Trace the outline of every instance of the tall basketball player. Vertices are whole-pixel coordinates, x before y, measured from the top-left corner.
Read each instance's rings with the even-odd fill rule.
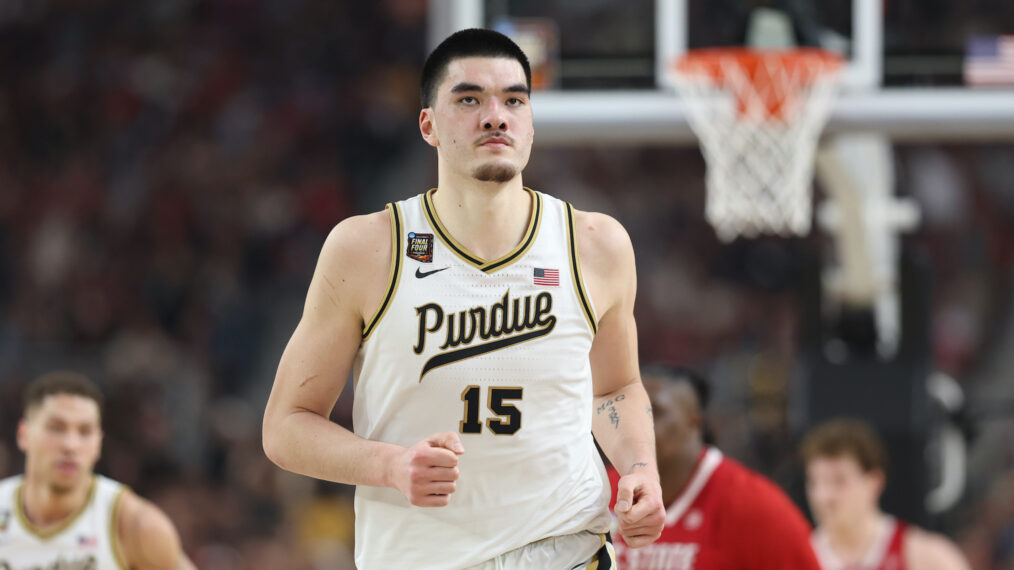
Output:
[[[633,249],[624,228],[606,215],[581,212],[554,197],[523,187],[521,173],[529,158],[533,137],[529,65],[521,49],[500,33],[472,29],[449,36],[429,57],[423,69],[420,132],[438,157],[438,188],[388,206],[386,211],[348,219],[338,224],[326,241],[309,289],[303,316],[282,356],[263,420],[265,453],[281,467],[314,477],[356,485],[356,562],[362,568],[611,568],[609,488],[591,433],[620,472],[620,531],[634,547],[657,539],[664,519],[654,451],[651,410],[639,377],[634,317],[635,277]],[[354,383],[354,434],[327,420],[351,369]]]
[[[917,528],[882,512],[878,505],[885,483],[886,451],[878,436],[868,425],[858,420],[840,419],[830,421],[812,430],[801,443],[801,454],[805,463],[807,498],[818,527],[811,538],[823,570],[966,570],[970,567],[956,546],[946,537]]]
[[[101,427],[102,396],[97,387],[82,375],[66,372],[55,372],[36,379],[26,389],[24,416],[18,425],[17,442],[26,457],[24,474],[0,480],[0,570],[52,569],[129,570],[186,570],[195,568],[182,552],[178,535],[170,520],[158,507],[139,497],[121,484],[92,472],[99,457],[103,433]]]
[[[633,551],[618,538],[616,545],[618,563],[627,570],[820,570],[809,543],[810,527],[802,513],[777,485],[722,454],[717,448],[704,444],[705,421],[704,414],[709,390],[704,378],[690,370],[654,366],[642,371],[644,383],[651,398],[655,419],[659,467],[667,516],[660,539],[653,544]]]

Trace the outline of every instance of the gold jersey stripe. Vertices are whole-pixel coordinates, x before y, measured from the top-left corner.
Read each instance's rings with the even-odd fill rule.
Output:
[[[364,327],[362,337],[363,343],[367,340],[382,318],[390,305],[398,286],[402,266],[401,257],[402,244],[401,240],[403,223],[401,213],[397,205],[389,202],[386,207],[390,214],[392,235],[391,242],[391,267],[388,280],[387,291],[383,301],[375,314]]]
[[[571,269],[575,290],[593,334],[597,334],[597,319],[584,285],[577,246],[576,235],[573,212],[573,208],[570,203],[566,203],[568,241],[568,251]]]
[[[111,511],[110,524],[110,544],[114,558],[119,566],[120,570],[129,570],[129,566],[124,555],[120,541],[118,531],[118,523],[123,497],[128,490],[126,486],[121,486],[114,500]]]
[[[539,194],[529,189],[525,189],[531,193],[533,201],[533,211],[525,237],[513,252],[497,260],[488,263],[481,269],[487,273],[491,273],[509,265],[524,255],[531,247],[538,235],[541,224],[542,206],[542,200]]]
[[[88,508],[95,496],[97,485],[97,477],[93,474],[89,485],[89,489],[85,500],[75,513],[69,516],[62,522],[54,528],[43,531],[30,522],[24,510],[24,482],[18,487],[15,500],[15,509],[19,520],[22,525],[28,532],[42,540],[47,540],[54,537],[69,528]]]
[[[585,566],[585,570],[614,570],[617,564],[614,550],[611,543],[606,534],[600,534],[601,544],[593,559],[589,564]]]
[[[453,238],[443,225],[438,216],[435,207],[432,202],[432,195],[436,192],[436,188],[430,190],[424,194],[424,208],[426,216],[438,237],[454,254],[467,263],[486,273],[492,273],[508,266],[519,259],[529,250],[536,239],[541,224],[542,210],[542,199],[539,193],[527,187],[523,189],[532,196],[533,209],[528,226],[522,239],[516,247],[505,255],[495,260],[486,260],[471,253]]]
[[[436,214],[434,206],[432,204],[432,195],[438,190],[435,187],[424,194],[424,198],[423,203],[426,216],[434,230],[447,247],[464,261],[479,268],[486,262],[483,259],[470,254],[451,237],[446,231]]]

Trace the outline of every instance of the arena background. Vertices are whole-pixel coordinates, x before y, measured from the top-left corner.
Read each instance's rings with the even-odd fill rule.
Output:
[[[331,0],[169,0],[153,2],[98,0],[0,0],[0,477],[22,470],[14,435],[24,383],[44,372],[61,368],[86,372],[108,393],[105,447],[98,469],[159,503],[177,524],[187,551],[201,569],[348,569],[353,540],[350,488],[284,473],[263,457],[259,421],[280,353],[301,312],[302,299],[323,240],[335,222],[435,185],[435,156],[418,136],[418,74],[433,25],[426,0],[335,2]],[[794,447],[813,410],[826,328],[861,346],[848,323],[820,321],[816,269],[834,243],[818,229],[803,239],[763,238],[722,243],[704,219],[704,162],[693,144],[539,142],[539,93],[535,93],[536,143],[525,184],[619,219],[630,231],[638,257],[638,321],[642,362],[662,361],[695,367],[711,377],[715,398],[709,410],[716,441],[725,452],[772,478],[799,499],[800,473]],[[949,421],[967,446],[960,497],[941,512],[927,512],[898,499],[910,517],[957,540],[977,569],[1014,569],[1014,281],[1014,146],[1007,137],[907,137],[894,146],[895,192],[919,204],[922,223],[903,239],[907,272],[918,284],[912,335],[924,349],[901,376],[915,384],[942,372],[964,390],[963,405],[946,412],[918,399],[926,439],[899,442],[891,471],[920,477],[892,483],[925,491],[936,483],[936,429]],[[916,45],[945,64],[927,73],[885,66],[888,83],[960,84],[962,52],[969,30],[1014,34],[1014,9],[1005,2],[891,2],[886,17],[912,23],[912,38],[887,37],[888,46]],[[334,421],[350,426],[350,396],[345,395],[334,412]],[[873,411],[872,406],[854,414],[888,420],[896,410]],[[609,32],[636,46],[638,30]],[[600,13],[616,7],[600,1],[583,3]],[[590,35],[603,18],[585,20]]]

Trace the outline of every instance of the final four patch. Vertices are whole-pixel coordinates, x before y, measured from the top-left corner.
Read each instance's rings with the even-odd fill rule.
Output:
[[[410,258],[422,262],[430,263],[433,259],[433,234],[423,234],[412,232],[408,232],[408,242],[406,255]]]

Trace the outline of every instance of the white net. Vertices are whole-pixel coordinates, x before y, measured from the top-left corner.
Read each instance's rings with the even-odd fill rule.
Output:
[[[762,233],[806,235],[811,227],[812,181],[817,141],[828,116],[838,78],[839,60],[836,56],[814,50],[770,51],[732,50],[703,50],[685,57],[674,67],[673,78],[686,106],[691,127],[698,136],[707,165],[707,191],[706,216],[721,240],[730,241],[740,235],[754,237]]]

